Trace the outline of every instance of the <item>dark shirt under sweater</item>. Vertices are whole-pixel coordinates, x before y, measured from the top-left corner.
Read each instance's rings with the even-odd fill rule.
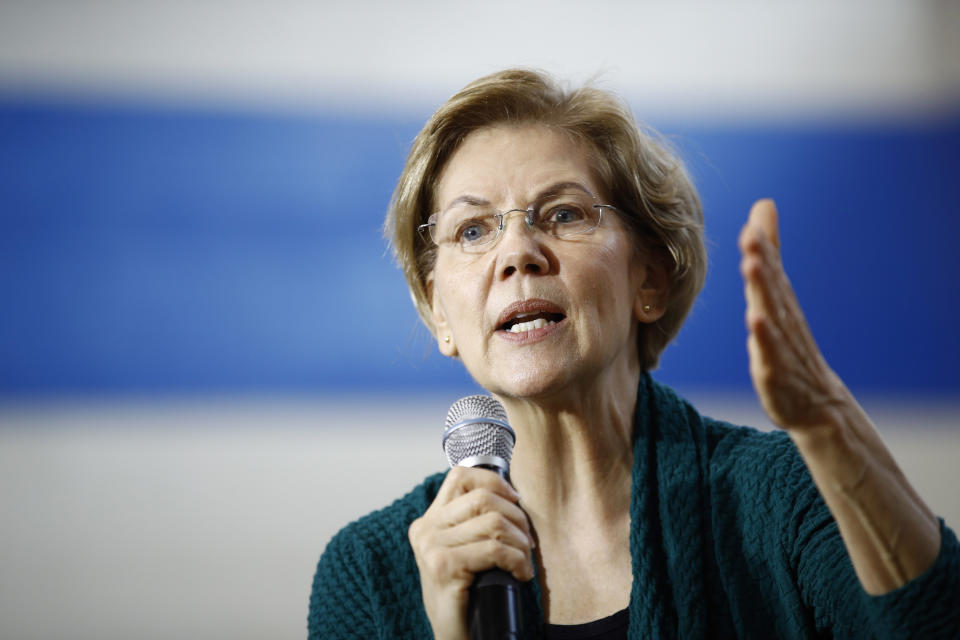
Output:
[[[628,636],[629,611],[625,609],[610,616],[589,623],[570,625],[563,625],[545,624],[544,629],[544,640],[627,640]]]

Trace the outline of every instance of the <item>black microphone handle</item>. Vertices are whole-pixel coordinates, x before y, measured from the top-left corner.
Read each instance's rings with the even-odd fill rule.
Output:
[[[477,573],[470,590],[468,605],[468,627],[471,640],[520,640],[522,624],[520,602],[520,585],[513,575],[499,568]],[[484,468],[497,473],[509,482],[509,473],[503,469],[492,465],[477,465],[478,468]]]
[[[500,569],[492,569],[478,574],[470,590],[468,613],[470,640],[519,640],[521,636],[521,628],[519,594],[519,584],[511,574]]]

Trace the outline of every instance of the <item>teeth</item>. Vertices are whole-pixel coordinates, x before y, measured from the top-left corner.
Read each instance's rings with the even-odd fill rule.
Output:
[[[541,328],[551,325],[556,324],[555,321],[550,320],[540,317],[528,322],[521,322],[514,325],[508,330],[513,333],[519,333]]]

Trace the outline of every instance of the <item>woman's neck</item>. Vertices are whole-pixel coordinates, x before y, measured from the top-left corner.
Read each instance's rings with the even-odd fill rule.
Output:
[[[640,370],[634,362],[626,362],[595,379],[590,388],[563,389],[547,398],[501,398],[518,436],[511,464],[511,478],[523,499],[523,504],[534,523],[545,520],[554,523],[576,522],[581,518],[590,518],[597,522],[620,522],[629,509],[631,472],[633,460],[632,443],[633,421]]]

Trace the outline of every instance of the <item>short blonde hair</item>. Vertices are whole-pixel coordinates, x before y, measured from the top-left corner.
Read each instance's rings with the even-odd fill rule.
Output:
[[[639,249],[655,252],[666,264],[669,282],[665,314],[653,325],[640,323],[637,342],[642,369],[655,369],[664,348],[676,336],[705,280],[706,254],[703,239],[703,218],[700,200],[681,161],[654,132],[639,129],[628,107],[610,93],[588,86],[566,91],[545,73],[524,69],[509,69],[477,79],[453,96],[435,112],[415,139],[391,201],[384,229],[403,272],[419,315],[428,328],[434,333],[426,285],[436,260],[436,246],[416,229],[435,211],[435,187],[448,160],[470,133],[494,125],[540,124],[565,133],[594,151],[595,169],[604,191],[634,236]]]

